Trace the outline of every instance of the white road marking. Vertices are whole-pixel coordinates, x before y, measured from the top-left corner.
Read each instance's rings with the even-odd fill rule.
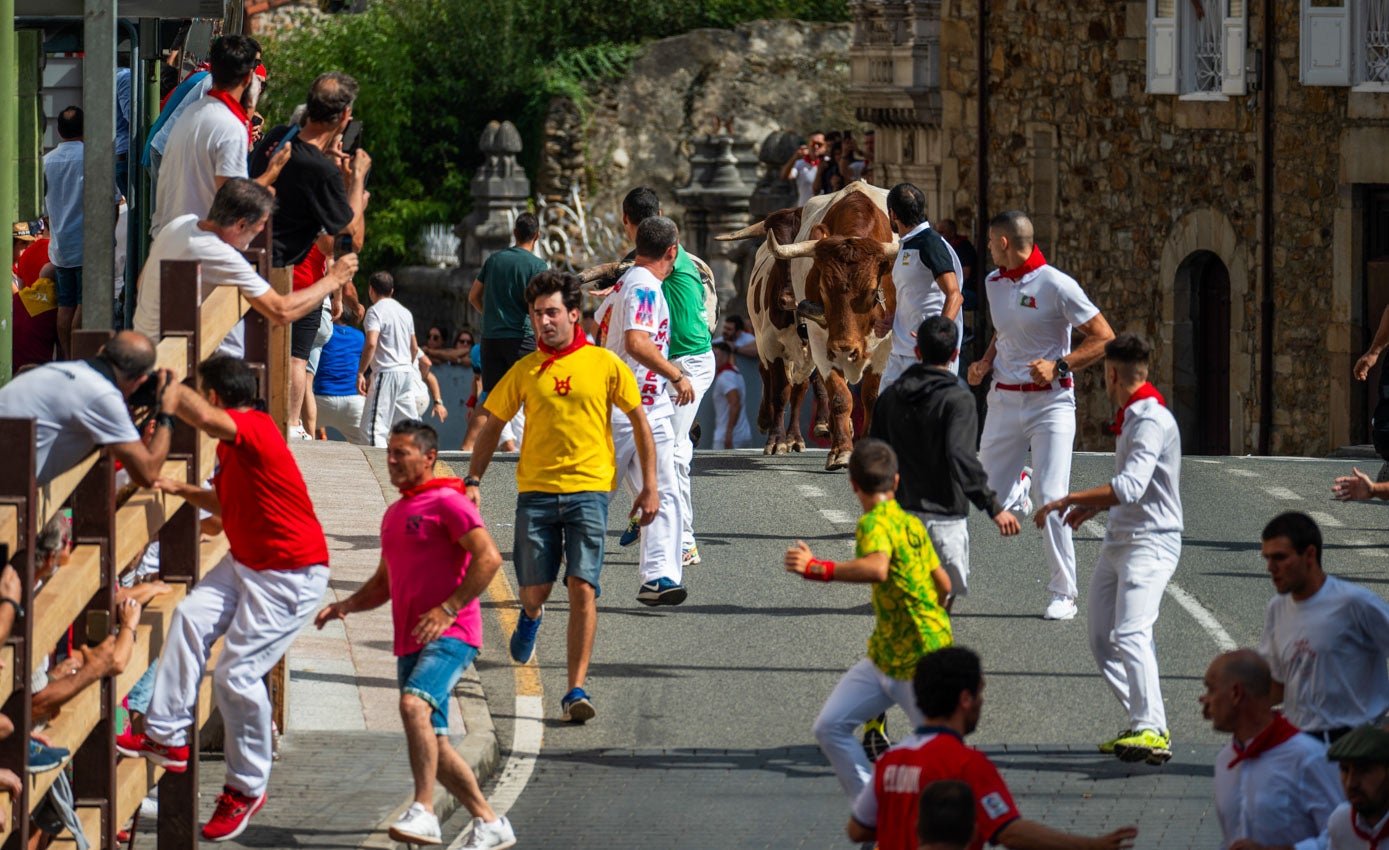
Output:
[[[1306,514],[1322,526],[1335,528],[1344,527],[1344,523],[1332,515],[1322,511],[1311,510]]]
[[[1220,465],[1222,461],[1212,459],[1192,457],[1188,457],[1183,460],[1199,463],[1215,465]]]
[[[543,702],[541,696],[516,696],[516,710],[512,745],[504,768],[489,799],[489,803],[499,816],[505,816],[524,790],[533,772],[542,744],[544,724]],[[464,832],[450,846],[450,850],[461,848],[468,833]]]
[[[1226,470],[1227,474],[1239,477],[1250,478],[1254,478],[1261,477],[1261,475],[1251,470],[1236,468],[1230,468]]]
[[[835,509],[820,509],[819,513],[827,520],[834,523],[854,523],[853,519],[846,511]]]
[[[800,495],[806,498],[817,498],[824,497],[825,493],[817,486],[804,484],[795,486]]]
[[[1223,653],[1234,649],[1238,646],[1216,619],[1212,612],[1206,608],[1194,597],[1174,582],[1169,582],[1165,591],[1191,615],[1208,634]]]
[[[1284,487],[1263,487],[1265,493],[1274,498],[1282,500],[1301,500],[1303,497],[1296,492]]]

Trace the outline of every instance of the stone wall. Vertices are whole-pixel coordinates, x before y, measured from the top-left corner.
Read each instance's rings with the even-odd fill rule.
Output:
[[[660,195],[667,212],[680,221],[683,213],[673,191],[689,182],[690,137],[712,132],[715,120],[732,121],[735,134],[758,143],[774,131],[857,127],[847,96],[849,25],[778,20],[745,23],[732,30],[703,29],[654,42],[644,48],[625,78],[593,88],[591,114],[584,120],[572,103],[559,102],[552,107],[546,131],[545,150],[536,189],[547,194],[563,194],[575,180],[585,180],[593,209],[602,213],[616,209],[626,191],[636,185],[651,185]]]
[[[1051,261],[1081,281],[1116,331],[1133,330],[1159,342],[1157,376],[1171,380],[1174,280],[1163,278],[1163,250],[1183,251],[1179,222],[1223,251],[1227,268],[1244,267],[1249,277],[1242,293],[1232,279],[1231,364],[1231,452],[1255,451],[1258,446],[1260,149],[1258,93],[1209,102],[1146,94],[1146,1],[1062,3],[995,1],[990,19],[990,211],[1021,207],[1036,214],[1040,243]],[[1324,454],[1333,447],[1331,421],[1348,413],[1331,407],[1332,384],[1345,382],[1353,354],[1327,365],[1334,337],[1347,352],[1362,344],[1350,337],[1349,296],[1332,309],[1332,258],[1352,252],[1351,243],[1333,244],[1333,223],[1350,193],[1342,178],[1342,137],[1349,127],[1385,125],[1368,107],[1363,118],[1349,116],[1345,88],[1305,87],[1298,83],[1298,0],[1278,0],[1275,156],[1275,411],[1270,450],[1278,454]],[[977,80],[974,0],[943,0],[942,85],[946,160],[942,179],[945,195],[962,208],[975,206]],[[1101,426],[1111,414],[1098,368],[1081,375],[1080,446],[1101,449],[1111,443]],[[1250,10],[1249,45],[1260,45],[1262,26],[1257,7]],[[1233,238],[1216,240],[1217,223],[1227,223]]]

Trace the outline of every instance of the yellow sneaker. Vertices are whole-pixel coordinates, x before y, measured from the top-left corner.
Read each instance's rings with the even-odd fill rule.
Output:
[[[1124,740],[1135,734],[1132,729],[1126,729],[1121,732],[1115,737],[1099,744],[1098,750],[1102,754],[1114,754],[1116,745],[1119,741]]]
[[[1120,739],[1114,742],[1114,752],[1121,761],[1132,763],[1144,761],[1150,764],[1159,765],[1165,764],[1171,757],[1171,741],[1169,733],[1143,729],[1126,738]]]

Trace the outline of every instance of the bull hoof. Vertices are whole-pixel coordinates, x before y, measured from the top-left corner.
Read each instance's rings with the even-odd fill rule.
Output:
[[[775,454],[775,444],[773,441],[769,441],[764,447],[764,455],[769,456]]]
[[[798,453],[802,452],[805,449],[806,445],[805,439],[800,435],[796,435],[791,442],[791,450]]]
[[[781,455],[789,454],[790,450],[789,442],[784,441],[779,441],[776,445],[774,454]]]
[[[837,452],[831,451],[828,456],[825,468],[828,471],[835,471],[845,469],[849,466],[850,451],[845,451]]]
[[[828,438],[830,434],[830,429],[827,422],[818,422],[814,424],[813,431],[813,437],[822,439]]]
[[[823,306],[808,300],[802,300],[796,307],[797,315],[805,321],[812,322],[822,327],[827,327],[827,320]]]

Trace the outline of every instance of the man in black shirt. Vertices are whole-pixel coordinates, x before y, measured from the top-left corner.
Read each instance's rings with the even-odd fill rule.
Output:
[[[351,233],[354,252],[361,250],[364,236],[365,182],[372,160],[360,147],[349,157],[342,152],[339,141],[350,120],[358,88],[356,80],[346,74],[331,72],[319,76],[310,87],[301,126],[290,141],[292,155],[275,182],[277,204],[272,235],[272,264],[278,267],[296,266],[295,283],[296,290],[312,284],[322,276],[324,262],[333,255],[332,238],[341,233]],[[321,311],[314,311],[293,323],[291,335],[290,431],[298,436],[301,406],[312,396],[306,393],[308,367],[313,351],[331,336],[331,318],[325,321]],[[253,153],[249,170],[254,176],[265,169],[271,156],[293,127],[287,125],[270,131]],[[310,255],[317,241],[319,252]]]

